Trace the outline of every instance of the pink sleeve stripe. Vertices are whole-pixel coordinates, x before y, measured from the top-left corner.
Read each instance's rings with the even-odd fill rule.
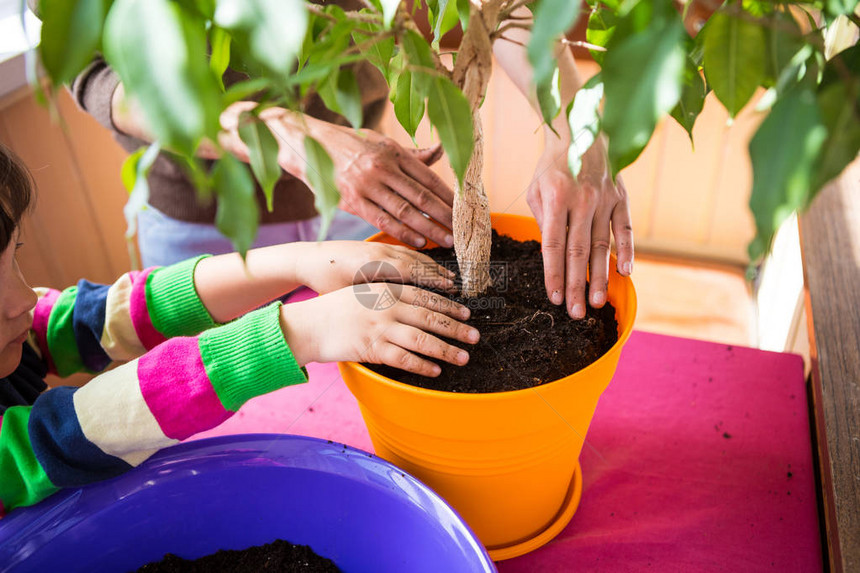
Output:
[[[36,341],[43,358],[48,366],[49,372],[56,373],[56,369],[49,351],[47,336],[50,315],[56,302],[60,295],[60,291],[53,289],[49,289],[37,302],[34,312],[33,326],[32,328],[36,336]]]
[[[233,414],[224,408],[209,379],[202,360],[197,338],[176,337],[150,351],[139,359],[137,375],[144,400],[165,435],[170,438],[183,440],[199,432],[214,428]]]
[[[132,284],[132,289],[129,304],[129,310],[132,324],[139,339],[146,349],[153,348],[166,340],[164,336],[156,330],[152,323],[147,306],[146,289],[147,279],[154,268],[150,268],[143,271],[133,271],[129,273]]]

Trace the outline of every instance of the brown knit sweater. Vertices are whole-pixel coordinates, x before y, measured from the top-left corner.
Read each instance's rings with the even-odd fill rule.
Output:
[[[166,154],[162,153],[153,164],[148,177],[150,189],[149,204],[170,217],[189,222],[214,223],[217,206],[215,200],[205,204],[198,201],[197,193],[192,183],[180,167]],[[78,105],[104,126],[114,132],[114,137],[125,150],[132,152],[148,143],[118,132],[111,119],[111,99],[120,79],[102,58],[98,58],[73,81],[71,91]],[[257,195],[262,224],[289,222],[308,219],[316,215],[313,194],[303,182],[285,172],[274,188],[274,210],[268,212],[262,190],[257,185]],[[378,70],[366,62],[360,62],[352,66],[363,96],[364,127],[375,128],[379,123],[386,104],[388,89],[384,79]],[[326,109],[319,97],[312,97],[305,111],[308,115],[340,125],[348,125],[346,119]],[[229,69],[224,77],[224,85],[231,85],[247,77]]]

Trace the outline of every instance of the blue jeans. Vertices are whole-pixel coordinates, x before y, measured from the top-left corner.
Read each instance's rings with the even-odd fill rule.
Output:
[[[212,224],[186,222],[169,217],[151,206],[147,206],[138,213],[138,241],[143,268],[169,265],[202,254],[222,254],[235,251],[232,245]],[[287,223],[260,225],[253,248],[298,241],[316,241],[321,221],[319,216],[310,219]],[[346,212],[338,210],[328,231],[326,240],[363,240],[379,231],[362,219]]]

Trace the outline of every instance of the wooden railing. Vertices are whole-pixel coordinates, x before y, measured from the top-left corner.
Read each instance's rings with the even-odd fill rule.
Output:
[[[860,572],[860,160],[822,192],[801,220],[801,236],[812,361],[811,392],[819,466],[824,524],[830,570],[834,572]]]

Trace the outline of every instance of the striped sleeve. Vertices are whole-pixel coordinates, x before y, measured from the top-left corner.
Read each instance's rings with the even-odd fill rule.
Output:
[[[141,463],[157,451],[221,423],[249,399],[286,386],[307,381],[306,371],[298,366],[284,339],[279,322],[279,302],[246,315],[237,321],[208,330],[196,337],[174,337],[134,360],[100,375],[81,388],[57,388],[44,393],[32,407],[11,407],[4,413],[0,431],[0,511],[33,504],[62,487],[77,486],[115,476]]]
[[[114,362],[125,362],[140,356],[147,350],[173,337],[194,335],[216,325],[198,297],[194,283],[194,269],[203,256],[167,267],[127,273],[111,285],[99,285],[84,280],[62,292],[48,289],[37,289],[39,300],[34,311],[34,329],[38,346],[52,373],[66,376],[79,371],[100,372]]]

